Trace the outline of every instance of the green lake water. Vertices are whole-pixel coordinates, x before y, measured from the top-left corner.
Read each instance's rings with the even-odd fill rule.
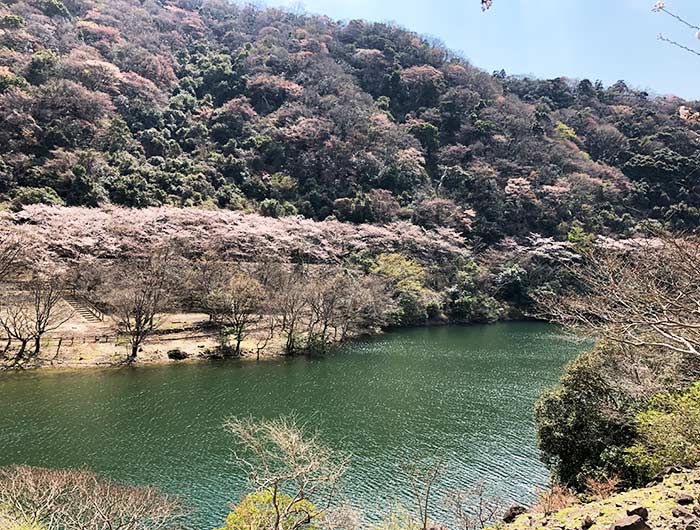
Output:
[[[505,500],[528,503],[548,476],[538,458],[532,414],[533,403],[543,388],[556,382],[562,366],[584,347],[547,324],[518,322],[489,325],[402,330],[344,345],[323,358],[255,362],[199,363],[125,369],[9,374],[0,375],[0,465],[20,463],[51,467],[88,467],[101,474],[129,483],[152,484],[182,497],[192,511],[187,524],[193,530],[208,530],[223,522],[229,503],[238,499],[245,488],[244,479],[231,464],[232,441],[221,426],[226,417],[237,415],[264,417],[293,414],[318,428],[325,443],[351,456],[351,466],[343,484],[344,495],[370,517],[407,498],[406,481],[398,465],[403,461],[441,454],[449,465],[439,484],[440,493],[482,480]]]

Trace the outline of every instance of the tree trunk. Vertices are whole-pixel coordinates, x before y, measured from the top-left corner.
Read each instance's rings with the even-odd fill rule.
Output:
[[[137,357],[139,347],[139,343],[135,342],[133,344],[132,342],[131,352],[128,358],[126,363],[130,365],[134,363]]]
[[[15,366],[19,365],[21,361],[25,358],[25,353],[28,340],[22,340],[21,343],[20,349],[16,356],[14,358],[13,362],[13,366]]]

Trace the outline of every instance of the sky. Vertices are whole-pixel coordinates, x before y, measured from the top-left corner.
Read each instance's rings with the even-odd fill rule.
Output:
[[[503,69],[509,74],[550,78],[562,76],[578,79],[602,80],[607,86],[621,79],[630,85],[657,95],[673,94],[688,99],[700,99],[700,57],[674,47],[657,39],[659,33],[700,51],[700,43],[693,30],[682,25],[666,14],[652,12],[653,0],[495,0],[492,10],[482,14],[478,0],[263,0],[263,4],[303,10],[308,13],[327,15],[336,20],[366,19],[371,21],[394,22],[408,29],[444,42],[449,48],[460,53],[474,65],[490,72]],[[700,0],[666,0],[666,8],[700,27]]]

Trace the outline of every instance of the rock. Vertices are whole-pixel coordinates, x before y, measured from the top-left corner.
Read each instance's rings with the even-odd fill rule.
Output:
[[[644,520],[638,515],[632,515],[620,519],[611,526],[609,530],[645,530],[649,528],[646,524]]]
[[[694,500],[694,499],[691,495],[687,494],[680,494],[676,496],[676,500],[678,504],[683,505],[688,505],[693,504]]]
[[[506,510],[502,517],[502,521],[506,523],[511,523],[520,515],[527,512],[527,509],[523,506],[517,505],[513,505]]]
[[[581,529],[583,530],[587,530],[593,526],[595,522],[591,517],[590,515],[586,515],[581,525]]]
[[[642,520],[646,521],[649,515],[648,510],[646,507],[639,505],[631,507],[627,511],[628,516],[638,515]]]
[[[674,507],[672,511],[672,515],[677,518],[684,517],[692,517],[693,515],[690,511],[682,507]]]
[[[666,467],[659,473],[652,478],[651,481],[647,487],[651,487],[652,486],[660,483],[664,480],[666,476],[677,473],[680,473],[682,470],[676,467]]]
[[[172,349],[167,352],[167,355],[169,359],[174,360],[183,360],[188,358],[188,354],[185,352],[179,349]]]

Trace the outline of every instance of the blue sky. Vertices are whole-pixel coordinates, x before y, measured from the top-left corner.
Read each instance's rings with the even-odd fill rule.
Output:
[[[700,51],[700,40],[695,39],[695,32],[681,25],[663,13],[652,13],[651,8],[655,0],[495,0],[491,11],[482,14],[477,0],[282,0],[263,0],[267,5],[294,7],[301,5],[307,13],[325,14],[339,20],[361,18],[373,21],[392,21],[419,33],[440,39],[451,49],[459,51],[473,64],[490,72],[502,68],[510,74],[527,74],[544,78],[562,76],[580,79],[600,79],[608,85],[622,78],[631,86],[648,90],[656,95],[673,94],[690,99],[700,99],[700,58],[657,40],[657,34],[661,33]],[[700,0],[666,0],[667,7],[700,27]]]

